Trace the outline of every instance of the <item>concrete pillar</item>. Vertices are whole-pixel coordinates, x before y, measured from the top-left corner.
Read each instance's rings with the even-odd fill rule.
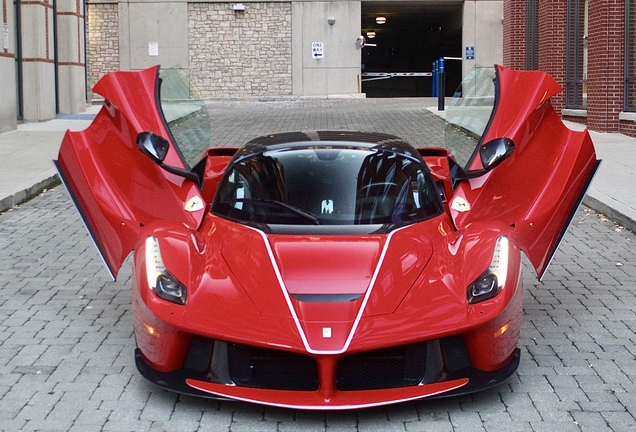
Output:
[[[482,0],[478,1],[464,1],[464,17],[462,43],[462,53],[464,58],[462,72],[464,76],[476,65],[487,67],[492,67],[503,62],[503,27],[502,23],[503,11],[503,1],[499,0],[487,1]],[[474,47],[474,60],[470,60],[466,59],[466,47]]]
[[[333,1],[329,2],[292,2],[292,94],[297,95],[315,95],[352,94],[359,93],[359,75],[361,71],[361,50],[356,47],[355,42],[361,31],[361,1]],[[312,46],[314,42],[322,43],[323,57],[318,59],[312,55]],[[328,21],[330,16],[336,21],[330,25]]]
[[[16,89],[15,54],[15,18],[13,0],[0,0],[2,4],[0,11],[1,36],[0,37],[0,76],[3,77],[3,83],[2,98],[0,98],[0,133],[15,129],[16,127],[17,110],[16,105]]]
[[[188,69],[189,65],[188,38],[188,4],[184,2],[171,2],[161,3],[147,0],[138,2],[119,3],[119,28],[123,30],[119,34],[120,70],[139,70],[160,64],[162,69],[173,68]]]
[[[85,14],[83,1],[78,0],[57,0],[57,33],[58,55],[58,79],[59,113],[75,113],[84,111],[86,106],[85,69],[85,59],[84,20]]]
[[[23,85],[23,119],[29,121],[41,121],[55,118],[55,79],[53,22],[54,18],[52,0],[44,0],[37,2],[31,2],[21,5],[21,18]]]

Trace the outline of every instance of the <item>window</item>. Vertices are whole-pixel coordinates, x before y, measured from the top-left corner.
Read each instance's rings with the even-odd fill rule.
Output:
[[[624,111],[636,111],[636,0],[626,0],[625,21],[625,50],[624,83],[625,87],[624,92]]]
[[[353,143],[324,142],[319,145],[312,143],[291,145],[287,148],[269,150],[238,160],[231,166],[219,189],[213,210],[217,215],[243,223],[268,225],[271,232],[278,232],[276,225],[288,225],[297,226],[295,233],[307,233],[306,226],[381,225],[394,226],[418,222],[439,215],[442,211],[438,191],[426,167],[421,160],[402,153],[376,147],[366,147]],[[378,226],[370,228],[370,232],[377,230]]]
[[[587,52],[588,0],[568,0],[567,7],[566,64],[566,107],[574,109],[585,109],[587,96]]]
[[[495,70],[476,65],[466,76],[456,91],[446,115],[445,134],[445,145],[452,153],[457,163],[463,168],[467,169],[477,152],[477,148],[492,116],[495,100]]]
[[[526,64],[525,69],[530,70],[537,70],[538,68],[538,0],[527,0],[526,29]]]

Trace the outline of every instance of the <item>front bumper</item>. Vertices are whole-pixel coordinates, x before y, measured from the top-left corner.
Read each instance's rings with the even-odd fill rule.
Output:
[[[344,356],[308,356],[276,350],[229,343],[196,337],[190,345],[184,367],[170,372],[162,372],[153,368],[138,349],[135,354],[137,367],[144,377],[159,386],[177,392],[202,397],[239,400],[296,409],[333,410],[364,408],[424,398],[453,396],[478,391],[497,385],[511,376],[518,367],[521,352],[517,349],[501,368],[490,371],[479,370],[471,365],[465,345],[460,337],[451,337],[443,339]]]

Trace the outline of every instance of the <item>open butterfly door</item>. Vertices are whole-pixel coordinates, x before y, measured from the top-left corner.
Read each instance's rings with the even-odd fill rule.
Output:
[[[105,103],[87,130],[76,132],[66,131],[58,156],[54,162],[62,180],[83,220],[111,275],[115,279],[120,267],[138,240],[141,227],[154,222],[165,221],[180,223],[193,229],[197,229],[207,209],[196,181],[168,172],[142,152],[136,145],[138,134],[149,132],[166,140],[168,144],[165,164],[188,171],[188,167],[173,140],[162,112],[159,100],[159,67],[153,67],[142,71],[126,72],[113,72],[103,77],[95,86],[93,91],[105,97]]]
[[[587,131],[574,131],[566,128],[548,99],[563,90],[552,77],[541,71],[516,71],[496,66],[491,109],[485,119],[483,133],[473,141],[477,144],[464,165],[460,160],[455,190],[451,200],[451,214],[458,230],[474,222],[497,219],[513,227],[514,239],[529,258],[541,279],[586,192],[599,165],[591,139]],[[466,142],[471,134],[470,123],[476,123],[478,109],[473,106],[465,110],[472,119],[459,121],[451,115],[451,124],[447,126],[447,135],[461,135]],[[498,157],[496,166],[488,166],[490,159]],[[483,102],[487,97],[477,91],[475,95]],[[486,80],[475,80],[485,86]]]

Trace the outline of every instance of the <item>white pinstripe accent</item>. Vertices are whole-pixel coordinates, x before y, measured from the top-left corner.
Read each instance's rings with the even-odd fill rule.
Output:
[[[462,387],[468,383],[468,379],[466,382],[450,387],[450,388],[424,395],[413,396],[409,397],[392,399],[379,402],[358,404],[342,405],[312,405],[290,404],[271,402],[227,394],[219,391],[213,391],[200,387],[193,383],[187,382],[189,386],[200,391],[235,400],[252,403],[256,403],[270,406],[293,409],[316,410],[344,410],[370,408],[405,402],[414,400],[423,399],[445,393]]]
[[[316,350],[311,348],[292,303],[287,290],[266,234],[260,230],[253,227],[245,226],[260,234],[263,240],[269,256],[280,287],[301,338],[304,346],[308,353],[315,354],[331,355],[344,353],[348,348],[356,331],[369,298],[372,292],[377,277],[393,235],[397,232],[407,227],[407,226],[391,231],[388,235],[382,250],[381,254],[359,310],[349,335],[342,349],[338,350]]]

